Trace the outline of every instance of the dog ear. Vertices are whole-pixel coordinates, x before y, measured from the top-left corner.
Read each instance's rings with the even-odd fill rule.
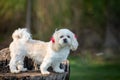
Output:
[[[78,48],[78,44],[77,37],[75,34],[72,34],[72,41],[71,46],[71,50],[74,51]]]
[[[58,38],[58,31],[54,31],[56,32],[54,33],[52,38],[51,39],[52,44],[50,45],[52,45],[52,49],[55,51],[58,51],[60,48],[60,46],[58,42],[59,41]]]

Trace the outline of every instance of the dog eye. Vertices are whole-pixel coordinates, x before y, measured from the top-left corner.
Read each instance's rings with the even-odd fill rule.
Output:
[[[68,38],[71,38],[69,37],[71,36],[67,35]]]
[[[61,38],[65,37],[63,36],[63,35],[59,37]]]

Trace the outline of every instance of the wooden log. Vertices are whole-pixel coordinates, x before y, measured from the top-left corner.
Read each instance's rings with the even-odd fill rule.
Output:
[[[10,73],[9,66],[8,66],[10,59],[10,53],[9,48],[5,48],[1,50],[0,51],[0,80],[69,80],[70,73],[70,69],[69,62],[68,60],[62,63],[61,62],[60,68],[64,69],[65,71],[66,72],[59,74],[61,73],[57,73],[53,72],[51,66],[48,70],[52,73],[48,75],[42,75],[40,71],[39,70],[37,71],[34,70],[34,65],[32,64],[34,64],[32,60],[27,58],[27,56],[24,61],[24,66],[28,68],[28,71],[26,72],[21,72],[17,74]]]

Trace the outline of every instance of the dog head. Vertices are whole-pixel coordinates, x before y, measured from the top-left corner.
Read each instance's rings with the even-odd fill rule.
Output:
[[[70,49],[74,51],[75,50],[76,50],[78,46],[78,42],[76,37],[74,33],[67,29],[61,29],[57,31],[55,31],[55,33],[53,35],[52,39],[51,37],[52,47],[55,51],[61,50],[59,49],[66,47],[70,47]]]

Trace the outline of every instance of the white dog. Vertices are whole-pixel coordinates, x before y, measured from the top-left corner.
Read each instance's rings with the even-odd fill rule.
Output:
[[[55,72],[62,73],[65,71],[59,67],[61,62],[65,61],[67,58],[70,52],[70,50],[74,50],[73,51],[77,49],[78,45],[78,43],[74,33],[73,34],[70,30],[66,29],[61,29],[57,31],[56,30],[52,37],[50,41],[49,42],[45,42],[37,40],[33,40],[31,37],[30,33],[26,31],[28,30],[26,29],[18,29],[17,31],[16,29],[12,36],[13,40],[13,42],[11,43],[9,48],[11,53],[10,52],[11,59],[9,65],[11,73],[19,73],[21,71],[26,71],[27,69],[23,67],[24,62],[23,61],[25,57],[26,56],[33,59],[36,64],[41,64],[40,67],[41,73],[44,74],[48,74],[51,72],[47,71],[48,67],[50,67],[51,66]]]

